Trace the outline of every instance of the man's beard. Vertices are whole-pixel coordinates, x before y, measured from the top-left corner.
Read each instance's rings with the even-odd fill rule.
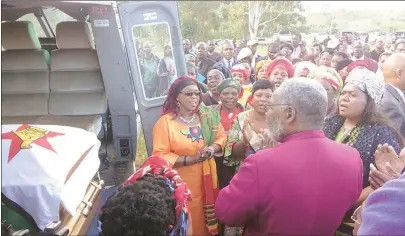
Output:
[[[269,135],[275,139],[277,141],[281,141],[284,132],[284,128],[281,120],[279,119],[274,119],[269,125]]]

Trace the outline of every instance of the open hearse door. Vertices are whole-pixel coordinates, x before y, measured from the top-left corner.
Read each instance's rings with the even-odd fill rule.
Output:
[[[162,111],[162,106],[165,100],[168,89],[170,85],[178,76],[186,74],[185,63],[180,30],[179,23],[178,7],[176,1],[151,1],[149,2],[124,2],[118,3],[118,9],[131,72],[134,84],[135,91],[148,153],[150,155],[152,151],[152,133],[153,127],[159,118]]]

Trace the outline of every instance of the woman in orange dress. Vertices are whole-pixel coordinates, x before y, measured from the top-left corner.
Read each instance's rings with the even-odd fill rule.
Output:
[[[171,86],[166,100],[163,106],[163,114],[154,127],[153,132],[153,155],[160,156],[168,161],[172,167],[176,169],[179,174],[189,187],[192,194],[192,200],[189,205],[191,216],[192,231],[194,235],[214,235],[218,234],[218,222],[215,216],[214,209],[214,204],[219,191],[215,159],[211,158],[216,154],[221,153],[226,142],[227,137],[220,121],[220,117],[218,112],[208,107],[200,105],[201,102],[199,86],[195,79],[184,77],[180,77]]]

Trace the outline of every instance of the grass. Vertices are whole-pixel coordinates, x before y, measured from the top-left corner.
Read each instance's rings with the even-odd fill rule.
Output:
[[[148,157],[147,152],[145,140],[144,135],[142,128],[142,127],[139,128],[141,129],[137,140],[136,158],[134,163],[136,168],[138,168],[145,160]]]

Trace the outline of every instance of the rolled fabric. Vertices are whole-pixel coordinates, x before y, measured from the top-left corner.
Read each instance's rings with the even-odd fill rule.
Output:
[[[292,64],[287,60],[282,58],[279,58],[274,60],[268,65],[266,73],[267,77],[270,77],[270,75],[276,68],[280,68],[284,69],[287,73],[289,78],[292,78],[294,75],[294,68]]]
[[[376,104],[378,104],[381,102],[384,90],[384,84],[381,80],[377,79],[377,78],[376,74],[369,70],[364,68],[355,68],[350,72],[345,81],[345,85],[347,83],[351,83],[359,87],[361,91],[362,91],[367,94],[373,99]]]
[[[228,78],[228,79],[223,80],[216,88],[219,94],[222,93],[223,90],[229,87],[233,87],[233,88],[237,89],[238,93],[241,93],[241,84],[236,80],[232,78]]]

